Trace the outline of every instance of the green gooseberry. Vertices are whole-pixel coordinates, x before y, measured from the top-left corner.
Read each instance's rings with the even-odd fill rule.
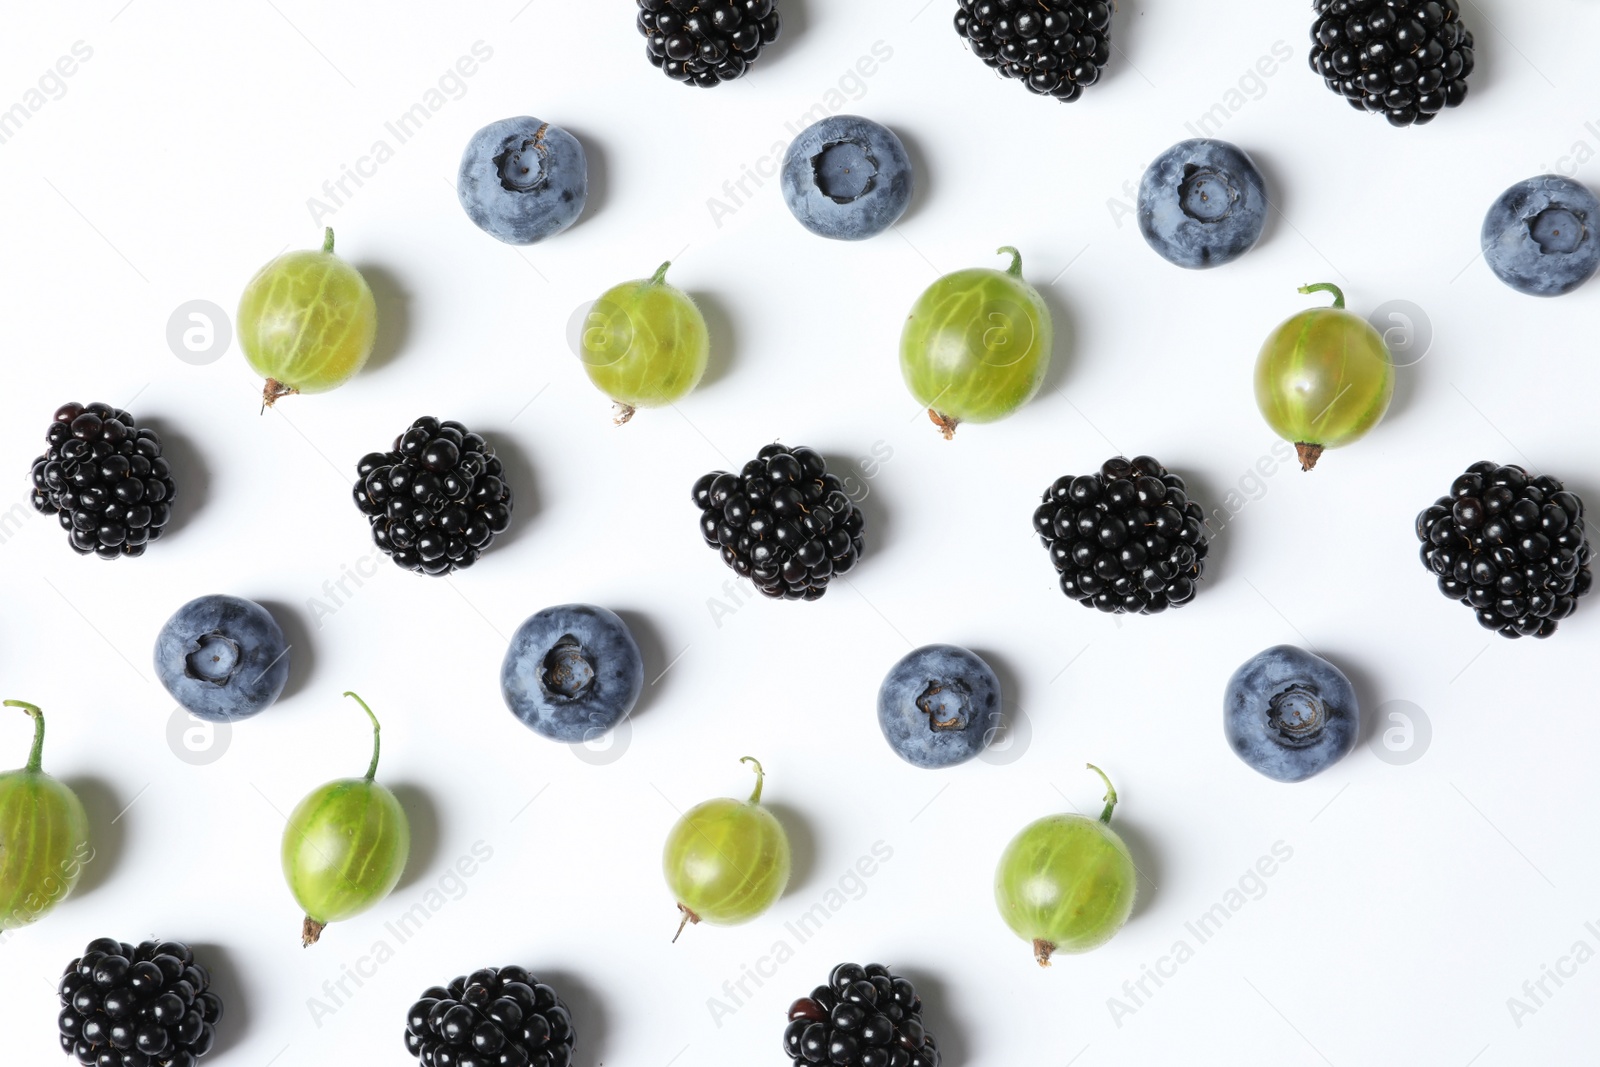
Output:
[[[334,231],[326,227],[322,249],[288,252],[265,265],[245,286],[236,316],[240,343],[249,365],[266,379],[262,399],[267,407],[286,394],[327,392],[345,383],[363,367],[373,350],[377,324],[375,299],[366,281],[357,270],[333,254]]]
[[[928,408],[930,418],[949,440],[961,422],[988,423],[1007,417],[1029,401],[1040,389],[1052,355],[1053,329],[1050,313],[1038,292],[1021,277],[1021,253],[1007,245],[996,253],[1012,255],[1012,265],[1005,271],[977,267],[948,274],[935,281],[916,301],[904,326],[900,344],[900,360],[903,377],[914,398]]]
[[[1089,765],[1106,784],[1105,806],[1098,820],[1076,814],[1055,814],[1031,823],[1010,842],[998,865],[995,883],[996,901],[1003,919],[1018,936],[1032,943],[1037,963],[1046,967],[1055,952],[1082,953],[1104,944],[1124,925],[1131,912],[1137,890],[1137,872],[1125,843],[1108,825],[1118,797],[1108,777],[1097,766]]]
[[[1383,418],[1392,400],[1395,385],[1394,362],[1381,334],[1368,322],[1345,309],[1345,297],[1337,285],[1322,283],[1300,287],[1302,295],[1326,290],[1334,295],[1333,306],[1303,311],[1281,324],[1263,344],[1255,369],[1255,394],[1261,412],[1275,433],[1295,445],[1303,470],[1312,470],[1325,449],[1343,446],[1363,437]]]
[[[325,784],[304,798],[291,814],[283,836],[281,856],[284,875],[295,898],[305,914],[302,929],[302,945],[316,944],[327,923],[347,920],[372,908],[391,892],[401,876],[409,854],[410,830],[405,814],[394,794],[375,780],[380,750],[380,727],[377,717],[358,695],[346,691],[368,714],[373,726],[373,753],[365,777],[340,779]]]
[[[704,317],[688,294],[664,282],[671,262],[663,263],[650,278],[623,283],[605,292],[589,310],[581,335],[581,355],[588,377],[616,406],[614,421],[620,426],[628,421],[639,407],[658,407],[670,404],[691,392],[702,379],[709,357],[709,334]]]
[[[747,803],[724,797],[699,804],[681,817],[668,836],[663,855],[664,876],[682,914],[678,934],[689,924],[735,925],[752,920],[770,908],[787,886],[792,864],[789,840],[779,821],[760,802],[764,780],[762,765],[752,757],[744,757],[757,774],[757,783]]]
[[[19,708],[34,719],[34,737],[28,761],[22,769],[0,774],[0,930],[11,930],[30,924],[50,911],[73,891],[92,853],[88,841],[88,822],[84,808],[73,790],[40,770],[46,722],[40,708],[25,702],[5,699],[4,706]]]

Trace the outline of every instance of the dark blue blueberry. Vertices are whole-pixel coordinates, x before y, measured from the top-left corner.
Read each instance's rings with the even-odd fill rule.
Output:
[[[1551,297],[1566,294],[1586,282],[1600,266],[1600,200],[1586,187],[1565,177],[1546,175],[1520,182],[1504,192],[1486,214],[1481,233],[1481,245],[1486,262],[1499,279],[1515,290],[1530,295]]]
[[[1356,695],[1346,676],[1328,661],[1294,646],[1282,645],[1267,649],[1242,665],[1229,680],[1225,696],[1224,729],[1230,745],[1243,761],[1267,777],[1284,782],[1297,782],[1318,774],[1348,754],[1356,743],[1359,727],[1359,710]]]
[[[616,725],[633,709],[643,687],[643,661],[637,644],[625,623],[611,611],[596,606],[576,604],[550,607],[526,619],[513,637],[502,665],[501,682],[506,705],[525,724],[545,737],[568,744],[595,740]]]
[[[892,668],[881,685],[878,700],[878,721],[888,743],[901,758],[925,769],[952,766],[976,757],[991,741],[1001,718],[1000,683],[993,671],[981,658],[966,649],[949,645],[928,645],[909,653]]]
[[[784,199],[797,220],[811,232],[837,240],[863,240],[877,235],[895,223],[906,210],[914,189],[913,169],[903,144],[891,130],[871,120],[849,115],[835,115],[807,127],[789,146],[783,162],[781,182]]]
[[[571,227],[583,211],[587,196],[587,168],[584,150],[576,138],[560,128],[530,117],[515,117],[495,122],[476,132],[462,156],[457,185],[458,196],[465,211],[478,226],[501,241],[512,244],[531,244]]]
[[[188,602],[170,618],[159,633],[153,655],[154,668],[161,682],[180,705],[198,718],[214,722],[232,722],[256,715],[276,701],[288,680],[291,650],[279,625],[266,609],[251,601],[227,595],[209,595]]]
[[[1248,155],[1230,143],[1208,139],[1190,139],[1173,146],[1154,161],[1143,176],[1137,200],[1137,214],[1140,231],[1153,250],[1173,264],[1190,269],[1203,269],[1229,263],[1254,247],[1263,232],[1269,204],[1262,176]]]

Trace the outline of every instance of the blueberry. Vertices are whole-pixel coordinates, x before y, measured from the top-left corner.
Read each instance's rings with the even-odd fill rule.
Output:
[[[547,608],[526,619],[513,637],[502,665],[501,682],[505,703],[518,718],[541,735],[560,742],[577,743],[593,740],[610,730],[632,710],[643,687],[643,661],[637,644],[625,623],[611,611],[596,606],[576,604]]]
[[[898,756],[917,766],[927,768],[951,767],[977,756],[992,740],[1000,720],[1000,680],[982,659],[966,649],[949,645],[928,645],[910,652],[891,669],[881,685],[878,700],[878,720],[885,737]]]
[[[1169,262],[1188,269],[1203,269],[1228,263],[1252,249],[1262,234],[1269,204],[1262,176],[1248,155],[1232,144],[1210,139],[1190,139],[1173,146],[1154,161],[1143,176],[1137,200],[1137,216],[1141,232],[1152,249]]]
[[[1502,282],[1519,292],[1535,296],[1558,297],[1579,287],[1600,269],[1600,201],[1586,186],[1561,176],[1547,175],[1525,180],[1506,190],[1487,212],[1481,232],[1481,246],[1488,266]]]
[[[902,142],[891,130],[871,120],[849,115],[835,115],[807,127],[790,145],[784,158],[780,181],[786,203],[798,221],[814,234],[838,240],[863,240],[877,235],[895,223],[908,207],[914,187],[913,169]]]
[[[512,244],[531,244],[571,227],[583,211],[587,196],[587,163],[580,141],[564,130],[532,117],[515,117],[495,122],[475,133],[462,156],[457,187],[461,205],[476,225],[501,241]]]
[[[1282,782],[1297,782],[1318,774],[1348,754],[1356,743],[1359,725],[1359,709],[1354,689],[1342,671],[1324,659],[1298,648],[1284,645],[1267,649],[1245,663],[1231,676],[1225,696],[1224,727],[1229,743],[1244,762],[1266,776]]]
[[[225,595],[208,595],[188,602],[169,619],[157,637],[153,656],[154,668],[161,682],[178,703],[196,717],[213,722],[231,722],[255,716],[276,701],[288,680],[291,650],[279,625],[266,609],[249,600]]]

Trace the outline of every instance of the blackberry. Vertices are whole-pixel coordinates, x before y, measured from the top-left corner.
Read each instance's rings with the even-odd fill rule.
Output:
[[[406,1049],[427,1067],[568,1067],[572,1063],[575,1035],[570,1014],[554,990],[519,967],[487,968],[454,979],[447,987],[430,987],[408,1011],[405,1038]]]
[[[1112,7],[1102,0],[961,0],[953,22],[973,53],[1001,75],[1019,80],[1032,92],[1069,102],[1077,100],[1085,88],[1095,83],[1109,60]]]
[[[1461,20],[1458,0],[1315,0],[1316,20],[1312,29],[1311,68],[1356,109],[1385,114],[1394,126],[1425,125],[1443,109],[1460,105],[1468,93],[1467,79],[1474,67],[1474,37]]]
[[[1068,597],[1105,612],[1151,614],[1185,604],[1194,597],[1209,547],[1202,507],[1188,498],[1183,480],[1149,456],[1108,459],[1097,474],[1059,477],[1046,491],[1034,515],[1034,526],[1060,575],[1060,587]]]
[[[1523,636],[1550,637],[1591,587],[1591,549],[1586,537],[1583,502],[1550,475],[1531,476],[1520,466],[1483,461],[1474,464],[1452,483],[1451,491],[1419,514],[1415,524],[1423,562],[1437,577],[1443,595],[1473,607],[1481,625],[1511,639]]]
[[[782,22],[774,0],[637,0],[640,9],[636,25],[647,41],[646,55],[651,63],[677,82],[708,88],[742,77],[766,47],[778,39]]]
[[[81,1064],[97,1067],[192,1067],[213,1048],[215,1027],[223,1015],[222,1001],[210,988],[210,977],[205,967],[195,961],[189,946],[176,942],[145,941],[137,946],[103,938],[90,942],[83,955],[68,964],[58,988],[62,1010],[57,1020],[62,1049]]]
[[[73,549],[81,555],[95,554],[104,559],[143,556],[147,545],[161,537],[169,521],[176,487],[157,432],[149,428],[139,428],[129,412],[98,402],[85,405],[70,402],[57,410],[46,434],[47,451],[33,462],[31,503],[38,512],[57,515]]]
[[[922,1004],[911,982],[891,974],[884,965],[844,963],[834,968],[827,983],[790,1005],[783,1046],[790,1059],[807,1064],[830,1064],[836,1067],[939,1067],[940,1056],[934,1036],[926,1032],[921,1016]]]
[[[741,576],[748,577],[767,597],[807,601],[820,599],[832,577],[850,571],[863,551],[864,514],[847,497],[842,480],[827,472],[824,458],[813,449],[769,444],[737,474],[716,470],[701,477],[693,486],[693,501],[701,510],[701,532],[707,544],[719,550],[725,562]]]
[[[469,431],[462,423],[423,416],[394,441],[392,451],[370,453],[359,461],[353,494],[357,506],[369,519],[375,544],[398,565],[419,573],[442,575],[471,566],[509,526],[512,510],[512,493],[494,449],[481,435]]]

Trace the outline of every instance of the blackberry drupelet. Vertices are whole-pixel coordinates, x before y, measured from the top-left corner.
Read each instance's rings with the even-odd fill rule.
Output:
[[[57,1021],[62,1049],[80,1063],[94,1067],[193,1067],[212,1049],[215,1027],[224,1012],[220,998],[209,990],[210,978],[206,969],[195,961],[189,946],[175,942],[146,941],[136,946],[107,938],[90,942],[82,956],[68,964],[58,987],[62,1009]]]
[[[1312,28],[1311,67],[1333,91],[1343,96],[1356,109],[1385,114],[1394,126],[1424,125],[1443,109],[1460,105],[1469,91],[1467,80],[1474,67],[1474,38],[1461,21],[1458,0],[1315,0],[1317,19]]]
[[[1519,466],[1483,461],[1474,464],[1452,484],[1450,492],[1419,514],[1415,524],[1423,562],[1437,577],[1443,595],[1473,607],[1481,625],[1509,638],[1551,636],[1591,587],[1591,549],[1586,535],[1583,502],[1557,479],[1546,475],[1531,476]]]
[[[158,434],[151,428],[139,428],[129,412],[98,402],[85,405],[70,402],[57,410],[46,434],[47,452],[33,462],[31,502],[42,514],[55,514],[68,533],[70,546],[81,555],[95,554],[104,559],[143,555],[147,545],[161,537],[170,519],[175,486]]]
[[[1103,0],[960,0],[954,23],[974,54],[1001,75],[1019,80],[1032,92],[1067,102],[1077,101],[1083,90],[1096,82],[1110,57],[1111,5]]]
[[[859,965],[847,962],[834,968],[826,985],[815,988],[809,996],[795,1001],[788,1010],[789,1024],[784,1033],[784,1050],[791,1059],[805,1064],[829,1064],[838,1067],[939,1067],[940,1056],[934,1036],[926,1032],[921,1018],[922,1004],[911,983],[879,964]]]
[[[1120,457],[1107,460],[1098,474],[1060,477],[1044,492],[1043,502],[1034,513],[1034,526],[1060,575],[1061,591],[1084,605],[1110,613],[1154,614],[1190,602],[1202,575],[1209,544],[1203,509],[1187,497],[1183,480],[1147,455],[1130,460]]]
[[[708,88],[742,77],[766,47],[778,39],[782,27],[776,0],[639,0],[638,30],[647,40],[647,56],[651,63],[677,82]]]
[[[494,449],[481,435],[469,431],[462,423],[423,416],[395,440],[392,452],[368,454],[359,462],[353,494],[357,506],[369,519],[375,544],[398,565],[418,573],[444,575],[472,565],[508,527],[512,511],[512,493]]]
[[[725,562],[741,576],[748,577],[767,597],[794,600],[819,600],[832,576],[850,571],[863,551],[864,516],[845,493],[842,480],[827,472],[823,457],[812,449],[769,444],[736,475],[725,471],[708,472],[695,483],[692,494],[695,505],[701,509],[701,531],[706,543],[719,550]]]
[[[568,1067],[572,1063],[575,1034],[569,1011],[552,988],[541,983],[521,967],[485,968],[454,979],[447,987],[429,987],[407,1013],[405,1047],[424,1067]]]

